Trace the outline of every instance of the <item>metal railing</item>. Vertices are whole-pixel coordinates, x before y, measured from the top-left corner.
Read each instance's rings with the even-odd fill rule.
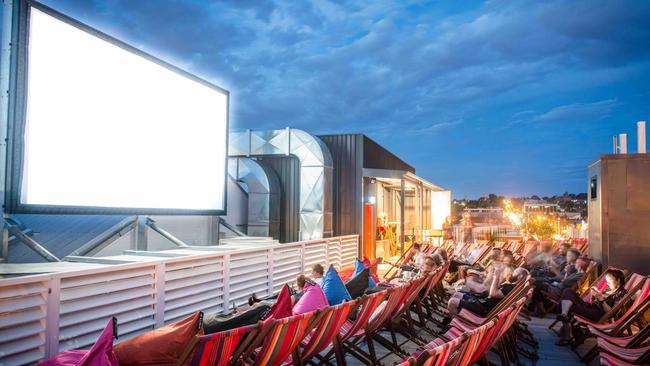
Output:
[[[352,265],[358,250],[358,236],[354,235],[284,244],[255,245],[242,249],[228,249],[209,251],[197,250],[197,254],[171,258],[160,257],[145,261],[112,265],[98,265],[94,268],[55,273],[0,279],[0,365],[27,365],[65,350],[90,347],[110,318],[114,316],[118,318],[120,341],[182,318],[196,311],[220,312],[245,302],[252,293],[262,296],[272,294],[316,263],[341,267]]]

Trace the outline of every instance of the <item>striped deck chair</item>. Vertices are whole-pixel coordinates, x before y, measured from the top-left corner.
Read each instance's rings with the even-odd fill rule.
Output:
[[[411,315],[411,307],[420,297],[420,292],[424,290],[434,277],[436,273],[432,273],[424,277],[420,277],[413,280],[409,289],[405,294],[404,298],[393,311],[389,318],[386,326],[391,334],[392,343],[378,334],[373,335],[373,338],[392,351],[399,353],[405,353],[400,347],[410,340],[420,345],[424,345],[426,341],[420,337],[414,327],[414,321]],[[404,335],[408,339],[401,344],[397,343],[396,331]]]
[[[617,366],[640,365],[650,365],[650,346],[632,349],[628,348],[624,348],[612,345],[608,345],[606,349],[601,349],[600,356],[600,365],[607,366]]]
[[[474,358],[475,354],[488,331],[496,326],[497,320],[493,319],[485,324],[467,332],[468,338],[463,344],[463,345],[459,351],[459,355],[454,361],[452,365],[457,366],[469,366],[474,364],[470,361]]]
[[[224,366],[232,364],[238,357],[237,350],[243,350],[255,337],[260,331],[263,323],[259,323],[234,329],[203,336],[197,336],[196,340],[181,359],[179,365],[185,364],[185,359],[191,356],[192,351],[195,351],[190,364],[192,366]]]
[[[339,364],[344,364],[344,360],[343,355],[344,351],[343,347],[343,343],[352,337],[363,335],[364,330],[363,328],[367,323],[376,310],[382,303],[388,294],[388,291],[383,291],[369,295],[364,295],[357,299],[358,303],[356,314],[356,318],[353,320],[348,320],[341,325],[337,336],[334,341],[334,347],[323,357],[315,356],[324,361],[327,361],[331,359],[333,355],[336,355]],[[339,360],[343,358],[343,362]]]
[[[252,358],[251,366],[279,366],[289,358],[304,338],[310,332],[320,319],[323,311],[317,310],[307,313],[293,316],[281,319],[271,319],[265,325],[263,330],[243,354],[243,359],[246,360]]]
[[[397,307],[402,303],[413,283],[411,283],[396,287],[388,290],[388,297],[382,309],[372,316],[367,319],[367,323],[358,328],[356,333],[350,336],[344,343],[345,349],[353,356],[362,362],[367,364],[374,365],[378,363],[374,347],[373,338],[373,334],[385,326],[389,321],[391,316]],[[357,346],[362,340],[366,340],[368,347],[368,353]]]
[[[507,295],[488,313],[486,317],[482,317],[466,309],[461,309],[458,315],[454,318],[450,324],[452,326],[457,326],[461,328],[463,327],[458,324],[463,323],[472,326],[477,326],[494,317],[500,312],[510,306],[522,297],[525,297],[532,286],[533,280],[530,278],[521,282]]]
[[[323,351],[335,342],[341,328],[348,320],[350,314],[354,312],[359,304],[358,300],[353,300],[326,309],[315,329],[304,338],[299,349],[299,355],[301,364],[305,363],[315,356]],[[339,359],[337,363],[341,362]]]
[[[578,315],[574,315],[574,320],[582,325],[589,326],[602,330],[606,330],[611,329],[622,322],[628,317],[634,315],[636,311],[647,300],[650,295],[650,281],[647,281],[643,276],[641,281],[636,283],[632,289],[630,289],[626,296],[609,312],[598,321],[591,321]],[[622,316],[610,322],[606,323],[605,322],[617,314],[627,302],[629,302],[633,297],[634,299]]]
[[[468,339],[470,337],[466,334],[464,334],[452,340],[433,347],[424,349],[420,352],[413,355],[408,359],[415,359],[417,366],[442,366],[454,363],[455,358],[459,356],[459,352],[461,348]]]
[[[584,301],[590,301],[591,295],[590,291],[591,287],[595,287],[600,290],[604,290],[606,283],[604,275],[605,271],[600,276],[596,276],[596,272],[598,268],[598,262],[591,260],[584,275],[577,285],[577,291]],[[560,304],[560,300],[556,300],[547,296],[547,300],[554,304],[547,309],[546,312],[550,312]],[[558,333],[554,328],[559,322],[558,320],[554,320],[547,328],[551,330],[558,334]]]
[[[596,337],[600,341],[604,341],[620,347],[629,348],[636,348],[640,347],[650,340],[650,323],[645,324],[636,334],[632,334],[631,328],[633,324],[641,322],[645,315],[646,311],[650,310],[650,301],[646,301],[636,312],[636,314],[610,331],[606,332],[590,326],[588,328],[590,333]],[[596,344],[595,345],[581,357],[581,361],[589,363],[598,353]],[[624,335],[626,330],[630,335]]]
[[[392,277],[388,275],[394,270],[399,269],[401,265],[407,263],[413,258],[414,254],[415,254],[413,250],[408,250],[402,255],[401,255],[395,263],[393,263],[385,259],[384,259],[383,263],[387,263],[391,266],[384,275],[383,278],[386,279],[390,279],[394,278],[395,274],[394,273]]]

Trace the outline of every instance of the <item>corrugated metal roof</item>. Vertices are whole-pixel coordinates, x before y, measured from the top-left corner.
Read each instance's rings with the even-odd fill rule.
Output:
[[[21,223],[28,229],[32,231],[29,235],[59,258],[63,258],[86,243],[126,218],[128,216],[114,215],[50,215],[19,214],[10,216]],[[21,242],[15,240],[10,243],[9,256],[9,263],[29,263],[46,262],[42,257]]]

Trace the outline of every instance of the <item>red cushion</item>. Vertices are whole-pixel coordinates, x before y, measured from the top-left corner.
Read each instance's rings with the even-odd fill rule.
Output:
[[[292,307],[291,296],[289,286],[285,284],[282,288],[275,303],[272,306],[270,311],[264,319],[265,321],[271,319],[280,319],[288,317],[292,315]]]
[[[378,265],[377,260],[373,260],[373,261],[370,260],[366,257],[364,257],[362,261],[365,267],[370,269],[370,275],[376,283],[380,283],[377,273]]]
[[[203,334],[198,328],[198,323],[200,319],[200,312],[198,312],[182,320],[154,330],[133,338],[124,341],[114,347],[120,366],[133,365],[176,365],[183,354],[191,344],[194,338],[197,333]]]
[[[352,276],[355,270],[355,267],[353,266],[349,267],[346,267],[338,271],[339,276],[343,282],[347,282]]]

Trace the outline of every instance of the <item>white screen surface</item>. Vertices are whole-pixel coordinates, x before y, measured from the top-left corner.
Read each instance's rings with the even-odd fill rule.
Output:
[[[21,204],[89,207],[200,210],[223,210],[226,168],[227,116],[227,93],[205,85],[55,18],[35,8],[31,8],[28,63],[27,102],[21,196]]]

